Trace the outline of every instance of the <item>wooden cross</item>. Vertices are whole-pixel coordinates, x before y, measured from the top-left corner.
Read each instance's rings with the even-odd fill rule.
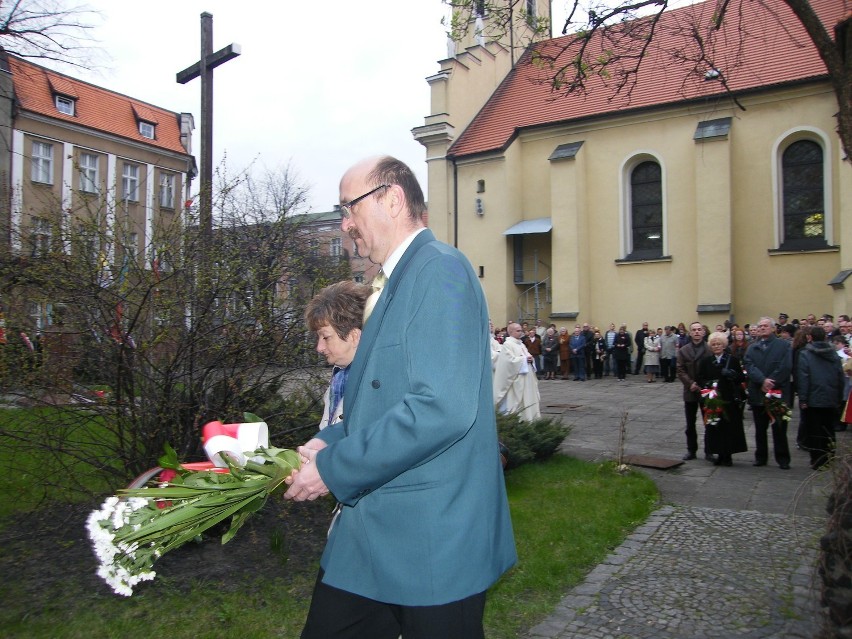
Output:
[[[212,14],[203,11],[201,15],[201,56],[199,61],[176,74],[176,81],[184,85],[197,77],[201,77],[201,127],[199,220],[203,251],[210,247],[212,237],[212,219],[213,131],[213,69],[241,54],[240,44],[232,44],[214,53],[212,46],[213,33]]]

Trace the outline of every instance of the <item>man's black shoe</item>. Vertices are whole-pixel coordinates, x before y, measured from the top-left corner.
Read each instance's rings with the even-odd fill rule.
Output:
[[[785,470],[789,470],[790,468],[790,464],[785,462],[786,463],[780,463],[779,465],[780,469]]]
[[[754,461],[752,465],[756,467],[762,466],[766,466],[767,462],[765,461]]]
[[[687,453],[681,458],[685,461],[696,459],[696,454],[694,453]]]

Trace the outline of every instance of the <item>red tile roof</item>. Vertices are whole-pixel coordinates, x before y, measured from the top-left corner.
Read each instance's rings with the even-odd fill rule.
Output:
[[[108,133],[153,147],[183,154],[187,151],[180,143],[180,115],[175,113],[58,73],[34,64],[30,61],[9,55],[9,68],[13,79],[16,97],[20,109],[84,127]],[[58,111],[55,104],[55,93],[75,99],[75,115],[67,115]],[[145,138],[139,132],[138,119],[156,124],[156,139]]]
[[[622,112],[723,96],[725,92],[721,82],[704,80],[703,75],[709,68],[706,64],[691,74],[695,63],[679,61],[678,56],[695,54],[690,34],[694,24],[708,25],[717,3],[710,1],[664,13],[647,55],[640,68],[631,95],[616,95],[614,69],[608,80],[594,75],[588,80],[586,93],[563,96],[553,92],[549,83],[548,67],[536,62],[536,54],[558,56],[558,64],[564,64],[576,54],[577,46],[562,51],[574,36],[553,39],[532,46],[449,150],[448,155],[458,157],[505,149],[522,128],[568,122]],[[827,77],[827,71],[810,39],[797,19],[782,0],[745,1],[731,5],[721,30],[715,34],[717,52],[709,54],[716,68],[722,72],[732,92],[739,93],[770,86]],[[845,17],[844,3],[837,0],[811,0],[811,5],[832,34],[834,25]],[[599,33],[590,43],[590,51],[605,51]],[[737,47],[742,37],[743,48]]]

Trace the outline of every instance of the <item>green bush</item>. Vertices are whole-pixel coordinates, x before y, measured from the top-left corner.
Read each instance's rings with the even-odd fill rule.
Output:
[[[508,451],[506,454],[507,460],[506,471],[530,462],[544,460],[552,456],[562,442],[570,433],[571,427],[562,423],[558,419],[542,417],[532,421],[525,421],[521,419],[518,413],[498,414],[497,419],[498,438]]]

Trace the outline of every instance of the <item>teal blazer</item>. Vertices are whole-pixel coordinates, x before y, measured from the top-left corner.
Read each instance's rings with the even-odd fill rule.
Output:
[[[483,592],[517,560],[498,447],[492,391],[487,305],[479,282],[466,258],[457,250],[437,241],[428,229],[419,233],[395,268],[364,330],[346,383],[344,419],[316,435],[329,445],[318,454],[316,464],[325,484],[344,507],[333,526],[321,560],[325,584],[382,602],[411,606],[440,605]]]

